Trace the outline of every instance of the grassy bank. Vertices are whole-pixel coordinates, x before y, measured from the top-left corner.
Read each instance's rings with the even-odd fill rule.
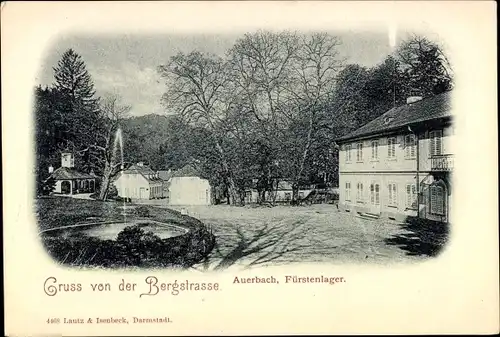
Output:
[[[211,251],[215,243],[215,237],[209,232],[204,224],[193,218],[185,216],[173,210],[142,205],[128,211],[126,217],[127,221],[142,220],[151,220],[179,226],[188,229],[188,233],[180,236],[162,239],[152,233],[146,232],[139,225],[131,225],[119,233],[117,240],[103,240],[83,235],[78,237],[64,237],[57,232],[48,232],[40,236],[47,251],[58,263],[75,266],[126,267],[130,266],[141,267],[188,267],[203,260]],[[49,197],[36,199],[36,213],[40,231],[83,223],[123,221],[123,203],[75,199],[63,197]]]

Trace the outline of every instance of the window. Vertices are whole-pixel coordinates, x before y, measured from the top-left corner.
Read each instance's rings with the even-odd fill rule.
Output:
[[[371,154],[372,160],[378,160],[378,144],[379,144],[378,140],[375,140],[371,142]]]
[[[291,199],[292,194],[289,192],[285,192],[285,199],[286,201],[290,201]]]
[[[430,145],[430,152],[431,156],[438,156],[442,154],[442,130],[434,130],[436,131],[432,131],[429,133]]]
[[[416,141],[415,136],[414,134],[410,134],[405,136],[405,157],[408,158],[415,158],[416,152]]]
[[[305,197],[305,193],[303,192],[299,192],[299,198],[302,199]]]
[[[414,184],[407,184],[406,187],[406,207],[412,209],[417,209],[417,202],[416,185]]]
[[[392,158],[396,158],[396,137],[392,137],[387,139],[387,157]]]
[[[430,187],[430,212],[433,214],[444,215],[445,203],[445,195],[443,186],[442,186],[438,184],[435,184]]]
[[[350,162],[351,160],[351,145],[346,145],[346,149],[345,147],[346,153],[346,162]]]
[[[363,202],[363,183],[358,183],[357,186],[357,196],[356,198],[358,202]]]
[[[393,206],[397,206],[397,185],[394,183],[389,183],[388,186],[388,193],[389,191],[388,205]]]
[[[396,138],[394,137],[390,137],[392,138],[388,138],[388,158],[395,158],[395,152]]]
[[[351,193],[350,195],[351,186],[350,182],[346,182],[346,194],[345,199],[346,201],[350,201],[351,199]]]
[[[380,185],[378,184],[371,184],[370,187],[370,201],[372,205],[379,205],[380,203]]]
[[[362,143],[358,143],[357,146],[357,160],[358,162],[362,162],[363,160],[363,145]]]

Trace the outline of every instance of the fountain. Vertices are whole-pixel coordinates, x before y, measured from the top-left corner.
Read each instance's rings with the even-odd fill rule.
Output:
[[[202,261],[213,248],[215,244],[215,236],[200,223],[189,218],[164,209],[155,209],[153,213],[150,206],[126,205],[126,198],[122,205],[112,201],[106,202],[79,201],[83,203],[95,203],[85,206],[90,208],[72,213],[68,212],[56,212],[59,223],[64,223],[64,226],[42,230],[39,235],[48,253],[60,264],[79,266],[116,267],[187,267]],[[111,168],[119,167],[124,171],[124,153],[122,131],[119,127],[115,135],[111,156]],[[119,190],[122,197],[128,198],[130,195],[123,195],[123,190]],[[118,148],[121,152],[118,159]]]

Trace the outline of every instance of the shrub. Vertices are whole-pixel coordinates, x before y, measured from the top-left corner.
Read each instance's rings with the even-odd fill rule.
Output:
[[[150,210],[146,207],[144,206],[140,206],[136,208],[135,211],[136,214],[141,217],[149,217],[150,215]]]
[[[107,197],[111,199],[117,197],[118,195],[118,191],[115,185],[114,184],[110,184],[108,188],[108,192]]]
[[[36,194],[39,195],[48,195],[54,191],[55,187],[55,180],[52,178],[50,178],[46,180],[41,180],[37,179],[36,184]]]

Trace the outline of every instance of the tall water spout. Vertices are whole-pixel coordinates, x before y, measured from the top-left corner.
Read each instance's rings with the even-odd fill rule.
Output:
[[[120,169],[123,170],[124,168],[124,160],[123,141],[122,132],[121,128],[118,128],[115,134],[115,137],[113,147],[113,154],[114,160],[116,157],[116,152],[118,146],[120,150]],[[126,223],[126,209],[125,200],[124,198],[123,205],[123,212],[122,214],[124,218],[124,223]],[[124,196],[125,198],[129,196]]]
[[[113,152],[116,153],[116,149],[118,145],[120,149],[120,167],[122,171],[124,168],[124,160],[123,141],[122,132],[121,128],[118,128],[115,134],[114,147]]]

